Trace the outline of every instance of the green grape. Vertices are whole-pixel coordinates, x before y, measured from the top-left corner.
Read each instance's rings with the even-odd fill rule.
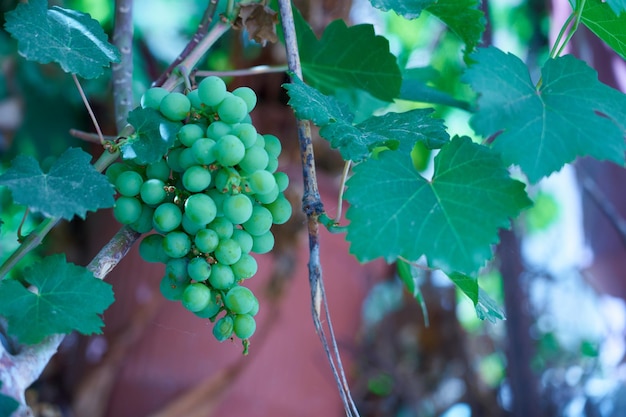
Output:
[[[165,263],[170,259],[165,253],[163,249],[162,244],[163,236],[158,234],[152,234],[143,238],[139,245],[139,253],[142,258],[147,262],[154,263]]]
[[[234,276],[237,281],[244,279],[248,279],[254,276],[258,269],[258,265],[254,257],[246,253],[241,255],[240,259],[231,266]]]
[[[254,146],[258,146],[264,148],[265,148],[265,139],[263,135],[259,134],[257,134],[256,142],[255,142]]]
[[[230,316],[227,315],[216,322],[213,328],[213,334],[216,339],[220,342],[228,339],[232,336],[233,330],[234,325],[233,320]]]
[[[207,195],[212,198],[215,203],[215,208],[216,206],[217,212],[216,217],[220,217],[224,215],[222,208],[224,204],[224,200],[226,199],[227,195],[214,188],[209,188],[206,192]],[[214,181],[217,182],[217,179]]]
[[[216,189],[222,194],[229,193],[233,191],[238,190],[241,184],[241,178],[239,174],[236,170],[232,169],[223,168],[218,170],[215,176],[215,180],[214,184]]]
[[[213,149],[217,162],[223,166],[235,166],[245,157],[245,147],[239,138],[233,135],[225,135],[218,139]]]
[[[162,203],[166,198],[167,194],[165,190],[165,184],[162,180],[158,179],[149,179],[142,184],[140,190],[140,194],[141,198],[145,204],[152,205],[156,205]]]
[[[197,164],[204,165],[208,165],[214,163],[216,160],[215,156],[212,150],[216,143],[213,139],[205,138],[200,138],[192,145],[191,149],[195,160]]]
[[[180,152],[179,157],[179,164],[183,171],[188,169],[193,166],[197,164],[193,150],[190,148],[185,148]]]
[[[252,202],[248,196],[241,194],[237,194],[235,195],[228,195],[223,202],[223,206],[224,216],[234,224],[242,224],[250,218],[252,214],[253,206]]]
[[[237,285],[230,289],[224,297],[224,306],[231,312],[237,314],[246,314],[253,308],[256,296],[246,287]]]
[[[270,156],[268,161],[267,168],[266,166],[265,170],[271,173],[273,173],[277,171],[279,164],[278,158],[276,157]]]
[[[160,110],[159,109],[162,99],[170,93],[170,92],[164,88],[160,87],[153,87],[149,89],[142,95],[140,103],[142,108],[151,108],[156,110]]]
[[[181,283],[174,281],[170,279],[165,275],[160,282],[160,291],[163,296],[168,300],[173,301],[177,301],[181,300],[184,292],[188,284],[186,283]]]
[[[153,217],[153,223],[154,227],[158,232],[163,233],[169,232],[179,227],[182,220],[182,213],[180,209],[176,204],[167,202],[160,205],[155,209]]]
[[[209,125],[206,131],[206,136],[216,141],[223,136],[231,133],[233,129],[231,125],[226,123],[222,121],[215,121]]]
[[[218,301],[214,291],[211,291],[211,295],[210,299],[205,308],[199,311],[195,312],[194,311],[195,315],[201,318],[206,318],[211,319],[219,313],[222,306],[220,302]]]
[[[269,155],[273,157],[277,159],[281,152],[282,148],[281,142],[275,135],[268,134],[263,135],[265,142],[265,148]]]
[[[222,121],[229,124],[233,124],[241,122],[248,112],[246,102],[241,98],[231,94],[227,95],[217,107],[217,112],[220,119]]]
[[[211,273],[208,280],[212,287],[218,290],[227,290],[233,286],[235,282],[234,274],[230,266],[218,263],[213,265],[212,264]]]
[[[120,174],[131,169],[127,164],[121,162],[117,162],[110,165],[107,169],[105,174],[107,177],[110,183],[115,185],[117,179]]]
[[[189,236],[184,232],[178,231],[174,231],[166,234],[164,238],[162,243],[164,251],[169,257],[174,258],[181,258],[188,254],[191,249],[191,242]]]
[[[252,215],[249,220],[243,223],[243,228],[249,233],[253,236],[258,236],[263,234],[270,230],[273,221],[271,213],[268,209],[262,206],[254,205]]]
[[[278,186],[276,185],[270,192],[263,194],[255,194],[255,198],[259,203],[264,204],[269,204],[274,202],[278,197],[280,193]]]
[[[247,108],[247,113],[250,113],[255,107],[257,103],[257,97],[255,93],[251,88],[247,87],[240,87],[233,90],[232,94],[244,100]]]
[[[215,219],[217,209],[215,203],[212,198],[205,194],[192,194],[185,202],[184,206],[185,212],[191,221],[198,224],[207,224]]]
[[[232,129],[232,134],[236,136],[241,140],[245,147],[247,149],[255,145],[258,134],[255,127],[250,123],[239,123]]]
[[[290,203],[284,195],[280,195],[275,201],[265,206],[270,212],[272,216],[274,224],[283,224],[288,221],[291,216],[292,212],[292,207]]]
[[[123,224],[130,224],[136,221],[140,218],[142,211],[142,205],[137,198],[132,197],[120,196],[116,201],[113,211],[114,216],[117,220],[119,222]]]
[[[205,285],[201,283],[193,283],[188,285],[185,289],[183,293],[181,302],[186,309],[192,312],[200,311],[207,307],[210,301],[211,294],[211,290]]]
[[[167,155],[167,164],[171,169],[172,171],[177,172],[183,172],[184,168],[180,164],[180,155],[185,148],[180,147],[170,149]]]
[[[180,143],[188,147],[191,147],[195,141],[204,136],[205,131],[200,125],[194,124],[187,124],[182,126],[178,132],[177,137]]]
[[[244,157],[239,163],[239,167],[243,170],[249,173],[253,173],[256,171],[265,169],[269,161],[268,155],[264,148],[255,146],[246,149]]]
[[[221,78],[214,76],[208,76],[199,83],[197,90],[199,99],[200,98],[201,102],[208,106],[218,106],[226,95],[227,90],[224,82]]]
[[[190,260],[187,267],[190,278],[196,281],[205,281],[209,278],[211,271],[211,267],[205,259],[200,257],[197,257]]]
[[[198,231],[195,235],[194,239],[194,243],[197,249],[201,252],[207,254],[211,253],[216,249],[218,245],[220,240],[218,235],[216,231],[211,229],[203,229]]]
[[[124,196],[131,197],[138,196],[140,188],[143,182],[142,176],[137,172],[130,170],[119,174],[116,180],[115,185],[119,193]]]
[[[249,183],[252,191],[257,194],[265,194],[271,192],[273,188],[277,186],[274,176],[270,172],[263,170],[258,170],[249,175]]]
[[[172,92],[163,98],[159,106],[160,112],[167,118],[173,121],[181,121],[185,119],[190,111],[191,107],[191,102],[184,94],[177,92]]]
[[[167,163],[166,159],[161,159],[154,163],[147,165],[146,170],[146,175],[148,179],[156,179],[160,180],[164,182],[168,181],[170,174],[170,168]]]
[[[190,280],[187,269],[188,262],[190,261],[186,258],[174,258],[167,261],[165,269],[165,277],[171,281],[175,283],[184,284],[188,283]]]
[[[252,248],[253,242],[253,238],[249,233],[244,230],[240,229],[234,229],[233,233],[231,238],[237,242],[241,248],[242,254],[246,254],[250,252]]]
[[[208,228],[216,232],[220,240],[228,239],[232,236],[234,229],[233,223],[229,220],[224,217],[216,217],[208,226]]]
[[[203,104],[201,101],[199,97],[198,91],[197,89],[189,91],[186,95],[189,100],[190,100],[191,106],[194,109],[198,110],[202,110]]]
[[[154,208],[150,207],[146,205],[142,205],[140,217],[136,221],[129,224],[129,227],[141,234],[150,232],[153,228],[153,220]]]
[[[255,296],[255,302],[253,307],[250,312],[246,313],[254,317],[255,316],[258,314],[260,306],[259,305],[258,299]]]
[[[240,258],[242,254],[241,248],[235,240],[231,239],[225,239],[221,240],[214,252],[215,257],[217,261],[221,264],[227,265],[231,265],[237,262]]]
[[[251,315],[247,314],[239,314],[234,317],[233,323],[233,330],[236,336],[243,340],[251,337],[255,333],[256,327],[256,321]]]
[[[279,192],[284,192],[287,188],[289,184],[289,178],[287,174],[283,172],[276,172],[273,174],[277,183],[279,190]]]
[[[261,235],[256,236],[252,236],[253,240],[253,244],[251,252],[259,254],[264,254],[269,252],[273,249],[275,240],[273,235],[271,231],[269,231]]]
[[[190,220],[186,213],[183,213],[181,223],[183,230],[191,236],[196,234],[200,231],[204,229],[205,229],[206,225],[204,224],[199,224],[194,222]]]
[[[200,192],[208,188],[211,182],[211,174],[208,169],[198,165],[193,165],[186,170],[183,175],[182,179],[183,185],[188,191],[193,192]]]

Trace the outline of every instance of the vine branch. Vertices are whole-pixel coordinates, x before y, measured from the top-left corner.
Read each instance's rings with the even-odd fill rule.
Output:
[[[128,113],[131,111],[134,105],[132,84],[133,78],[133,36],[134,32],[132,18],[133,4],[133,0],[116,0],[115,5],[115,24],[112,37],[113,43],[119,48],[121,55],[120,63],[112,65],[113,93],[115,112],[115,120],[118,133],[126,126]]]

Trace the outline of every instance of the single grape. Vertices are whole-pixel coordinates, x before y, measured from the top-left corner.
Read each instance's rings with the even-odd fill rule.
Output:
[[[205,281],[209,278],[211,271],[211,267],[205,259],[201,257],[197,257],[190,260],[187,267],[190,278],[196,281]]]
[[[194,237],[193,241],[199,251],[205,253],[210,253],[214,251],[217,246],[220,242],[220,239],[215,230],[209,229],[203,229],[198,231]]]
[[[205,285],[201,283],[192,283],[187,286],[184,291],[182,297],[182,303],[185,308],[190,311],[194,312],[202,310],[209,304],[211,293],[210,289]]]
[[[225,239],[221,240],[214,252],[215,257],[218,262],[225,265],[231,265],[237,262],[240,258],[242,254],[241,248],[235,240],[231,239]]]
[[[201,318],[206,318],[211,319],[219,313],[222,306],[220,302],[218,302],[217,298],[214,291],[211,291],[211,295],[210,299],[205,308],[199,311],[195,312],[194,311],[195,315]]]
[[[223,166],[235,166],[245,157],[245,147],[239,138],[233,135],[225,135],[218,139],[213,149],[217,162]]]
[[[256,321],[251,315],[247,314],[239,314],[234,317],[233,323],[233,328],[235,335],[241,339],[247,339],[251,337],[255,333],[256,327]]]
[[[200,231],[204,229],[205,229],[206,225],[204,224],[199,224],[194,222],[190,220],[186,213],[183,213],[181,223],[183,230],[191,236],[195,235],[196,234]]]
[[[258,133],[255,127],[250,123],[238,123],[232,130],[232,134],[240,138],[246,149],[251,147],[255,145]]]
[[[268,162],[268,164],[265,169],[267,171],[271,173],[273,173],[277,171],[279,164],[278,158],[270,155]]]
[[[223,194],[230,193],[234,191],[239,189],[241,182],[241,178],[239,174],[235,169],[221,168],[216,172],[214,186],[219,192]]]
[[[275,241],[274,237],[271,231],[269,231],[261,235],[256,236],[252,236],[253,240],[253,244],[251,252],[259,254],[264,254],[269,252],[273,249]]]
[[[221,78],[214,76],[208,76],[199,83],[197,90],[199,99],[200,98],[201,102],[208,106],[218,106],[226,95],[227,90],[224,82]]]
[[[265,169],[269,161],[268,155],[264,148],[256,146],[252,146],[246,150],[244,158],[239,162],[239,167],[243,170],[249,173],[253,173],[256,171]]]
[[[235,282],[234,274],[230,266],[218,263],[213,265],[212,264],[211,273],[208,280],[212,287],[218,290],[227,290],[233,286]]]
[[[242,254],[246,254],[250,252],[252,248],[253,242],[253,238],[249,233],[244,230],[240,229],[234,229],[232,236],[232,239],[238,243],[241,248]]]
[[[184,206],[185,212],[191,221],[198,224],[207,224],[214,220],[216,216],[216,211],[217,209],[215,203],[212,198],[205,194],[192,194],[185,202]]]
[[[254,306],[255,297],[251,290],[246,287],[237,285],[229,290],[224,298],[224,306],[231,312],[237,314],[247,314]]]
[[[167,118],[173,121],[181,121],[185,119],[190,111],[191,107],[191,102],[184,94],[177,92],[172,92],[163,98],[159,106],[160,112]]]
[[[158,234],[152,234],[143,238],[139,245],[139,253],[142,258],[147,262],[154,263],[165,263],[170,259],[165,253],[163,249],[162,244],[163,236]]]
[[[217,107],[217,112],[220,120],[226,123],[232,124],[241,122],[244,118],[248,112],[246,102],[241,98],[231,94],[227,95]]]
[[[274,176],[270,172],[263,170],[258,170],[249,175],[249,183],[251,188],[254,193],[259,194],[265,194],[271,192],[273,188],[277,186]]]
[[[107,169],[105,174],[111,184],[115,185],[117,179],[120,174],[131,169],[127,164],[121,162],[117,162],[110,165]]]
[[[193,166],[197,164],[193,150],[190,148],[185,148],[180,152],[179,157],[179,164],[183,171],[188,169]]]
[[[269,155],[273,156],[274,158],[278,158],[281,152],[282,148],[281,142],[275,135],[268,134],[263,135],[265,142],[265,148]]]
[[[255,296],[255,302],[253,308],[247,314],[252,315],[250,316],[255,316],[258,314],[259,310],[259,303],[257,298]]]
[[[248,196],[241,194],[237,194],[235,195],[228,195],[223,202],[223,207],[224,216],[234,224],[241,224],[248,220],[252,216],[253,206],[252,202]]]
[[[196,124],[186,124],[179,130],[177,134],[177,138],[179,139],[180,143],[188,147],[191,147],[195,141],[204,136],[205,131],[200,125]]]
[[[177,172],[183,172],[184,170],[180,163],[180,155],[184,149],[183,147],[177,147],[170,150],[167,155],[167,164],[171,169],[172,171]]]
[[[154,208],[151,207],[144,204],[141,209],[141,213],[139,217],[136,221],[129,224],[129,227],[141,234],[150,232],[153,228],[153,220]]]
[[[159,109],[162,99],[170,93],[167,89],[160,87],[153,87],[149,89],[142,95],[140,103],[142,108],[151,108],[156,110],[160,110]]]
[[[141,198],[145,204],[152,205],[156,205],[162,203],[166,198],[167,194],[165,190],[165,184],[162,180],[158,179],[149,179],[142,184],[140,190],[140,194]]]
[[[254,205],[252,215],[249,220],[243,223],[243,228],[249,233],[253,236],[258,236],[263,234],[270,230],[273,221],[271,213],[268,209],[262,206]]]
[[[251,88],[243,86],[245,87],[240,87],[235,89],[232,93],[236,96],[242,98],[246,104],[248,114],[253,110],[257,103],[257,97],[254,91]]]
[[[237,281],[244,279],[248,279],[254,276],[258,269],[258,265],[254,257],[246,253],[241,255],[240,259],[231,266],[234,276]]]
[[[178,231],[174,231],[166,234],[164,238],[162,243],[164,251],[169,257],[174,258],[181,258],[188,254],[191,249],[191,242],[189,236],[184,232]]]
[[[186,170],[183,175],[182,179],[183,185],[188,191],[193,192],[200,192],[208,188],[211,182],[211,174],[208,169],[198,165],[193,165]]]
[[[178,283],[182,283],[186,284],[191,280],[188,274],[187,267],[189,260],[186,258],[174,258],[167,261],[165,269],[165,277],[173,282]]]
[[[286,173],[282,172],[276,172],[273,174],[277,183],[279,190],[279,192],[284,192],[287,188],[289,184],[289,178]]]
[[[216,141],[224,135],[231,134],[233,127],[229,124],[222,121],[215,121],[209,125],[206,131],[206,136]]]
[[[119,193],[124,196],[133,197],[138,195],[140,188],[143,183],[143,179],[141,175],[137,172],[129,170],[119,174],[116,180],[115,185]]]
[[[255,142],[254,146],[258,146],[264,148],[265,148],[265,139],[263,135],[259,134],[257,134],[256,142]]]
[[[142,205],[137,198],[132,197],[120,196],[116,201],[113,210],[114,217],[122,224],[130,224],[136,221],[140,218],[142,211]]]
[[[223,216],[223,202],[227,196],[228,195],[223,193],[218,190],[219,189],[214,188],[210,188],[210,189],[206,191],[206,194],[210,196],[213,200],[216,206],[217,212],[215,217],[219,217]]]
[[[262,204],[269,204],[274,202],[279,196],[280,192],[277,184],[270,192],[263,194],[255,194],[254,196],[257,201]]]
[[[158,232],[163,233],[169,232],[177,228],[181,224],[182,218],[182,214],[180,208],[175,204],[170,202],[161,204],[155,209],[153,217],[153,223],[154,227]]]
[[[177,301],[181,300],[184,292],[188,284],[186,283],[181,283],[174,281],[170,279],[165,275],[160,282],[160,291],[163,296],[168,300],[173,301]]]
[[[283,224],[288,221],[291,216],[292,212],[292,207],[289,201],[281,194],[275,201],[265,206],[270,212],[272,216],[274,224]]]
[[[202,110],[203,104],[200,99],[199,96],[198,91],[197,89],[189,91],[186,95],[189,100],[190,100],[191,106],[194,110],[195,109],[199,111]]]
[[[233,332],[234,323],[232,317],[228,316],[223,317],[216,322],[213,328],[213,334],[216,339],[221,342],[230,338]]]
[[[217,160],[212,150],[216,143],[213,139],[205,138],[200,138],[195,142],[191,148],[193,156],[196,162],[201,165],[208,165],[213,163]]]
[[[232,222],[224,217],[218,217],[213,220],[208,226],[209,229],[214,230],[217,234],[220,240],[228,239],[232,236],[234,229]]]
[[[148,179],[156,179],[160,180],[164,182],[168,181],[170,174],[170,168],[167,163],[165,159],[161,159],[154,163],[147,165],[146,170],[146,175]]]

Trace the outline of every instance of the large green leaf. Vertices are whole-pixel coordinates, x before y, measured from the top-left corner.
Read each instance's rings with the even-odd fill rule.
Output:
[[[457,271],[470,274],[478,270],[492,255],[492,245],[498,242],[498,229],[511,227],[509,218],[517,216],[522,209],[530,205],[522,183],[511,179],[499,156],[488,148],[474,143],[468,138],[456,137],[441,149],[435,160],[434,176],[431,181],[426,180],[414,169],[410,156],[402,152],[386,151],[354,167],[354,173],[348,182],[345,197],[351,203],[346,215],[350,221],[347,238],[351,243],[350,251],[363,263],[382,256],[390,263],[399,257],[414,261],[425,254],[430,265],[448,272]]]
[[[34,288],[27,289],[17,280],[7,279],[0,282],[0,314],[8,320],[8,332],[17,337],[21,343],[34,344],[39,342],[47,336],[59,333],[68,333],[75,330],[84,334],[100,333],[103,323],[100,316],[114,300],[111,285],[96,278],[85,268],[67,262],[63,253],[48,257],[24,271],[24,280]]]
[[[400,99],[425,103],[438,104],[455,107],[470,111],[471,107],[470,103],[455,98],[446,92],[430,86],[428,82],[432,82],[441,77],[440,73],[432,67],[417,67],[407,69],[404,71],[402,84],[399,97]]]
[[[586,0],[582,14],[581,21],[584,24],[624,59],[626,59],[626,14],[624,11],[626,7],[626,0],[621,0],[613,2],[604,2],[601,0]]]
[[[19,4],[15,10],[6,14],[6,30],[12,34],[18,41],[18,51],[27,59],[43,63],[56,62],[60,64],[64,71],[77,74],[84,78],[96,78],[102,74],[104,67],[108,67],[111,62],[119,62],[119,50],[108,42],[107,37],[99,23],[86,14],[56,6],[48,9],[48,2],[44,0],[30,0],[29,2]]]
[[[140,164],[147,164],[156,162],[162,158],[174,144],[177,133],[182,125],[180,122],[173,122],[162,116],[160,112],[151,108],[142,108],[138,107],[130,112],[128,118],[128,123],[134,127],[135,133],[121,143],[121,149],[124,159],[133,159]]]
[[[12,192],[14,201],[18,204],[22,204],[49,217],[59,217],[69,220],[77,215],[84,219],[87,211],[95,211],[101,208],[108,208],[114,205],[114,189],[105,176],[100,173],[90,164],[91,156],[78,148],[68,148],[52,166],[47,173],[42,170],[38,162],[30,156],[20,155],[14,159],[10,168],[0,176],[0,186],[5,184]]]
[[[373,26],[369,24],[364,24],[348,27],[343,20],[335,20],[328,25],[319,41],[308,24],[298,12],[294,16],[296,25],[301,62],[304,77],[307,82],[326,94],[333,94],[336,89],[351,88],[363,89],[376,98],[390,102],[398,95],[402,79],[396,58],[389,50],[389,43],[387,39],[375,34]]]
[[[408,153],[412,149],[416,142],[422,142],[429,148],[439,148],[449,140],[441,120],[432,118],[432,109],[417,109],[402,113],[388,113],[382,116],[373,116],[357,124],[353,124],[354,115],[348,110],[347,106],[332,97],[326,96],[295,77],[293,83],[284,85],[290,97],[289,104],[294,110],[298,118],[310,120],[320,128],[320,135],[330,141],[331,146],[339,150],[345,160],[360,161],[368,157],[373,148],[380,146],[385,146],[395,149],[399,147]]]
[[[542,79],[539,88],[535,87],[523,62],[514,55],[505,53],[495,48],[478,49],[473,58],[478,63],[468,69],[464,78],[480,96],[478,102],[478,112],[474,114],[470,122],[476,132],[486,137],[501,132],[494,140],[493,147],[500,152],[506,163],[519,165],[533,183],[559,169],[579,156],[590,155],[597,159],[623,164],[626,147],[624,140],[626,117],[626,95],[599,82],[596,71],[571,55],[548,60],[542,69]]]

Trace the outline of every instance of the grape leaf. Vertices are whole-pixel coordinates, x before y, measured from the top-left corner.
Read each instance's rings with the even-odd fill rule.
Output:
[[[586,0],[582,11],[581,22],[591,30],[594,34],[600,38],[625,60],[626,58],[626,13],[623,12],[626,8],[626,0],[621,0],[621,5],[616,2],[607,2],[605,3],[601,0]]]
[[[125,140],[121,147],[122,154],[125,159],[133,159],[140,164],[146,164],[156,162],[163,157],[174,143],[176,136],[182,125],[180,122],[174,122],[169,120],[163,116],[157,110],[150,108],[137,108],[129,113],[128,121],[135,129],[135,134]]]
[[[390,102],[398,95],[402,79],[396,58],[389,50],[389,43],[387,39],[375,34],[373,26],[369,24],[362,24],[349,27],[341,20],[335,20],[327,26],[319,41],[311,28],[298,12],[294,10],[294,19],[296,26],[303,74],[306,81],[326,94],[332,94],[335,89],[350,87],[364,90],[379,99]]]
[[[374,7],[384,11],[388,11],[392,10],[401,16],[407,19],[414,19],[420,16],[421,12],[429,6],[435,3],[437,0],[369,0]]]
[[[17,410],[19,406],[19,402],[17,402],[14,398],[7,396],[0,392],[0,416],[10,416]],[[0,381],[0,389],[2,386],[2,381]]]
[[[414,168],[410,156],[401,152],[386,151],[354,167],[353,176],[348,180],[345,197],[351,203],[346,215],[349,220],[347,239],[351,242],[350,251],[363,263],[381,256],[390,263],[399,257],[414,261],[425,254],[430,265],[448,272],[457,271],[470,274],[478,270],[492,255],[492,245],[498,242],[498,229],[510,227],[509,217],[517,216],[522,209],[530,205],[522,183],[511,179],[499,156],[487,147],[475,144],[467,137],[456,137],[442,148],[435,158],[433,181],[427,181]]]
[[[505,315],[500,306],[479,287],[477,279],[457,272],[448,273],[448,276],[461,291],[473,302],[478,318],[482,320],[488,319],[490,322],[495,323],[497,319],[506,320]]]
[[[18,49],[21,55],[27,59],[43,63],[56,62],[60,64],[64,71],[77,74],[84,78],[98,78],[103,72],[103,67],[108,67],[111,62],[119,62],[120,54],[117,48],[108,42],[106,34],[98,22],[87,14],[55,6],[48,10],[46,0],[31,0],[27,3],[20,3],[15,10],[5,14],[6,20],[5,28],[18,42]]]
[[[429,327],[429,319],[427,307],[422,293],[419,287],[418,281],[419,279],[419,272],[417,267],[404,261],[398,261],[396,264],[398,275],[405,286],[407,290],[420,306],[424,319],[425,325]]]
[[[105,176],[100,173],[90,164],[91,156],[78,148],[68,148],[52,166],[47,173],[43,172],[38,162],[30,156],[20,155],[14,159],[10,168],[0,176],[0,185],[6,185],[12,192],[14,200],[17,204],[27,205],[31,210],[39,212],[49,217],[59,217],[69,220],[77,215],[84,219],[87,211],[95,211],[101,208],[108,208],[114,205],[114,189]]]
[[[501,132],[494,140],[493,147],[502,154],[505,163],[519,165],[533,184],[579,156],[590,155],[597,159],[623,164],[626,146],[624,142],[626,107],[626,95],[599,82],[596,71],[590,68],[583,62],[570,55],[548,60],[542,69],[542,81],[540,87],[536,89],[523,62],[514,55],[505,53],[495,48],[478,49],[473,58],[478,63],[468,69],[464,78],[480,96],[478,100],[478,109],[469,122],[477,133],[486,136]]]
[[[324,95],[314,88],[308,86],[296,77],[293,77],[293,83],[284,85],[290,97],[289,104],[294,110],[298,118],[310,120],[321,128],[319,134],[330,142],[332,147],[338,149],[345,160],[360,161],[367,158],[373,148],[380,146],[386,146],[393,149],[400,147],[409,153],[416,142],[421,141],[430,149],[439,148],[448,141],[448,136],[441,120],[431,118],[432,109],[417,109],[402,113],[388,113],[382,116],[373,116],[356,125],[352,124],[354,116],[345,105],[334,98]]]
[[[6,279],[0,282],[0,314],[8,320],[8,332],[19,339],[21,343],[32,344],[38,343],[47,336],[59,333],[68,333],[75,330],[83,334],[100,333],[103,323],[100,316],[114,300],[111,285],[96,278],[85,268],[67,262],[64,254],[57,254],[46,258],[24,271],[24,280],[35,288],[30,291],[16,280]]]
[[[431,67],[417,67],[404,70],[403,79],[400,92],[398,98],[405,100],[426,103],[439,104],[458,108],[470,111],[471,107],[470,103],[455,98],[446,92],[430,86],[426,83],[440,77],[440,73]]]

